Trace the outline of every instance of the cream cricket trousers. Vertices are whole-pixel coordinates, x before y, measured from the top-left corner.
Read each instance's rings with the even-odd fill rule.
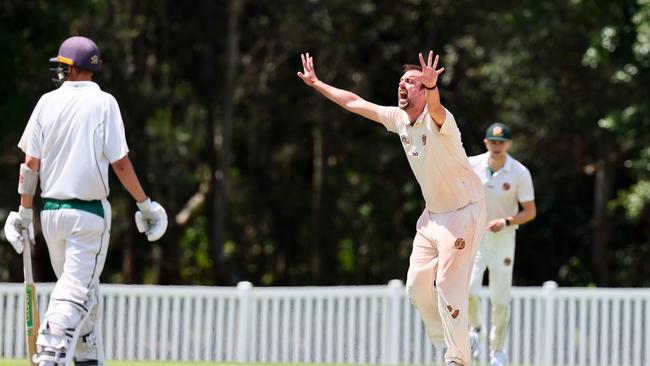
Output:
[[[466,366],[470,366],[472,359],[468,334],[468,302],[470,277],[476,251],[483,235],[486,219],[485,204],[482,200],[452,212],[436,214],[425,210],[417,221],[416,233],[411,254],[406,286],[412,303],[418,311],[424,323],[429,338],[436,347],[446,345],[445,364],[454,361]]]
[[[516,229],[505,229],[497,233],[486,232],[481,243],[475,259],[470,286],[470,326],[475,329],[480,330],[482,325],[479,302],[477,295],[482,285],[484,274],[487,267],[489,274],[489,287],[491,306],[491,319],[492,327],[490,331],[490,351],[503,351],[509,329],[511,292],[515,247]]]
[[[41,346],[68,350],[71,346],[72,336],[75,331],[78,335],[78,340],[75,346],[75,361],[98,360],[101,366],[103,359],[100,339],[98,346],[96,338],[101,336],[95,331],[98,308],[101,304],[98,287],[100,275],[104,266],[109,240],[111,221],[111,207],[108,201],[55,200],[45,198],[41,215],[41,223],[44,236],[46,240],[53,269],[58,279],[50,296],[50,301],[36,343]],[[51,330],[65,328],[65,337]]]

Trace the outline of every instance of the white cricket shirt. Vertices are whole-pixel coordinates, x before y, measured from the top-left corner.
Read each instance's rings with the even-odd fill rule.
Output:
[[[109,193],[108,178],[108,165],[124,157],[128,152],[123,123],[118,104],[113,96],[101,90],[96,83],[89,81],[74,82],[66,81],[61,87],[42,96],[32,113],[18,146],[26,154],[40,159],[41,196],[46,198],[65,199],[100,200],[107,197]]]
[[[518,213],[519,209],[519,202],[534,201],[534,190],[531,175],[528,169],[518,161],[507,154],[505,164],[499,171],[492,173],[488,164],[489,152],[468,158],[474,170],[479,177],[485,189],[487,216],[487,221],[512,216]],[[516,230],[518,225],[512,225],[505,228]]]
[[[405,111],[397,107],[379,107],[379,121],[389,130],[399,135],[409,163],[420,186],[428,210],[434,213],[444,213],[457,210],[471,203],[477,202],[483,199],[484,193],[479,179],[471,168],[461,140],[461,134],[453,116],[447,109],[445,120],[440,129],[433,121],[426,107],[415,123],[411,126],[408,115]]]

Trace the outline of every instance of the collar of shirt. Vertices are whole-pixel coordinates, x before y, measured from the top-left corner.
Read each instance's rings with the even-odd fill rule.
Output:
[[[492,173],[487,175],[490,176],[502,171],[507,172],[511,171],[513,162],[511,161],[513,160],[509,154],[506,154],[506,160],[503,166],[500,170],[496,172],[492,172],[488,162],[489,160],[489,151],[484,154],[483,160],[482,158],[482,163],[486,171],[488,171]]]
[[[427,107],[426,104],[421,113],[417,118],[415,122],[412,124],[409,123],[409,126],[412,127],[416,126],[424,120],[424,117],[427,111]]]
[[[61,85],[62,89],[63,87],[72,89],[91,88],[96,89],[100,89],[99,85],[92,81],[66,81]]]

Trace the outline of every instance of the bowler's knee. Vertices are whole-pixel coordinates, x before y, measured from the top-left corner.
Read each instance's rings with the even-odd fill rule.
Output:
[[[406,289],[407,293],[412,304],[419,308],[426,306],[433,306],[432,295],[434,290],[432,287],[422,286],[417,286],[413,284],[407,284]]]

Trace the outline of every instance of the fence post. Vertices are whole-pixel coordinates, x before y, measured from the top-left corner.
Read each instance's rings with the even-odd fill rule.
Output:
[[[387,350],[385,362],[391,365],[399,365],[399,345],[400,335],[399,331],[400,323],[400,306],[402,295],[404,291],[404,283],[400,280],[395,279],[388,282],[389,298],[389,324],[385,324],[386,339],[386,345],[385,349]]]
[[[239,313],[237,339],[237,353],[236,358],[238,362],[248,362],[248,351],[247,347],[249,342],[249,326],[251,310],[250,312],[252,282],[244,281],[237,284],[239,303]]]
[[[553,347],[554,339],[555,307],[556,292],[558,286],[556,282],[552,281],[546,281],[543,285],[543,291],[545,300],[544,331],[543,353],[542,360],[543,364],[548,366],[553,365],[553,354],[554,356]]]

